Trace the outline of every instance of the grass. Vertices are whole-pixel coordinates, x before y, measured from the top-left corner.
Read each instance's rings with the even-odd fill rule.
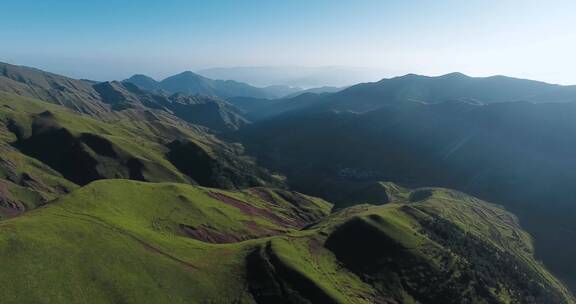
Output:
[[[324,291],[339,303],[371,303],[375,296],[371,286],[362,281],[360,278],[351,272],[341,271],[339,264],[334,255],[317,246],[322,246],[318,239],[313,238],[278,238],[272,242],[272,249],[277,253],[280,260],[289,267],[300,273],[303,276],[314,282],[316,286]]]
[[[32,211],[23,216],[0,222],[0,260],[9,262],[0,275],[3,280],[9,281],[1,297],[3,303],[47,302],[54,303],[80,302],[89,298],[94,303],[125,302],[131,303],[186,302],[195,301],[200,303],[209,298],[221,303],[248,297],[243,295],[243,259],[251,242],[228,244],[211,244],[185,237],[178,228],[181,223],[196,226],[208,224],[219,232],[242,235],[254,234],[253,226],[243,226],[243,221],[257,220],[261,226],[288,230],[262,218],[253,219],[239,210],[209,196],[210,189],[178,184],[153,184],[119,180],[97,181],[82,188],[44,208]],[[319,203],[317,207],[325,213],[326,203]],[[234,193],[227,193],[231,195],[248,196]],[[251,197],[255,202],[260,199]]]
[[[496,248],[513,256],[515,261],[529,268],[530,278],[548,284],[549,291],[570,299],[565,289],[533,258],[527,237],[510,215],[497,207],[449,190],[434,189],[428,198],[418,202],[402,201],[380,206],[361,205],[341,210],[329,216],[331,205],[324,201],[283,190],[261,188],[242,191],[228,191],[175,183],[147,183],[124,180],[102,180],[82,187],[48,205],[15,218],[0,221],[0,261],[5,261],[0,277],[5,284],[0,299],[1,303],[65,303],[82,302],[89,298],[92,303],[232,303],[254,303],[246,260],[255,249],[269,247],[267,264],[282,290],[276,292],[304,296],[315,290],[337,303],[372,303],[382,298],[407,303],[426,300],[423,295],[410,287],[414,284],[423,290],[442,290],[439,278],[456,285],[458,277],[470,271],[459,248],[439,238],[434,226],[445,221],[452,232],[472,235],[484,246]],[[387,244],[399,244],[403,255],[392,260],[404,269],[400,273],[386,265],[390,247],[369,261],[370,271],[348,265],[339,252],[326,244],[346,226],[357,222],[365,224],[356,227],[367,227]],[[504,280],[489,291],[502,303],[518,301],[516,286]],[[208,239],[202,239],[203,235],[186,235],[181,225],[237,238],[218,242]],[[351,242],[344,244],[361,254],[364,244]],[[309,215],[307,228],[301,229],[302,222],[289,220],[304,217]],[[473,293],[463,295],[482,303],[481,297]],[[279,217],[269,217],[257,210],[268,210]],[[516,231],[522,237],[516,240],[510,231]],[[367,245],[378,251],[377,243]]]
[[[522,230],[514,216],[499,207],[455,191],[437,188],[415,190],[398,197],[396,201],[382,206],[360,205],[338,211],[312,229],[317,231],[316,235],[324,235],[328,249],[334,253],[346,267],[376,288],[377,292],[390,295],[398,301],[445,302],[459,298],[482,303],[490,298],[499,303],[516,303],[528,301],[531,296],[536,296],[541,303],[573,303],[574,299],[563,285],[556,279],[535,258],[530,236]],[[461,281],[461,277],[478,277],[481,285],[474,281],[468,286]],[[415,203],[410,199],[423,191],[431,194]],[[485,275],[491,276],[491,281],[482,281]],[[444,291],[443,286],[453,286]]]

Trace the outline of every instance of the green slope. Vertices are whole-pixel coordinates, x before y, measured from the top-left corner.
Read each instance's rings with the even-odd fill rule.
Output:
[[[222,303],[244,298],[241,266],[249,243],[217,245],[193,239],[188,232],[196,229],[199,238],[220,234],[225,241],[236,238],[261,237],[291,230],[325,215],[331,206],[323,201],[283,191],[259,190],[274,199],[274,203],[264,201],[260,196],[251,192],[230,192],[173,184],[147,184],[128,181],[111,180],[96,182],[78,190],[49,206],[0,223],[0,260],[7,261],[0,276],[6,283],[0,298],[1,303],[80,303],[88,300],[92,303],[151,303],[168,302],[177,303],[202,302],[207,298]],[[306,211],[307,219],[297,221],[297,213]],[[273,214],[270,218],[260,215],[258,209]]]
[[[238,188],[271,184],[281,186],[281,182],[256,166],[250,159],[242,155],[241,148],[222,142],[204,129],[186,123],[162,112],[132,109],[97,118],[75,112],[59,106],[32,99],[0,92],[0,181],[27,189],[19,192],[32,191],[38,198],[20,198],[15,194],[1,194],[0,207],[9,207],[21,211],[44,203],[77,187],[98,179],[121,178],[157,182],[179,182],[226,188]]]
[[[0,301],[4,303],[81,303],[89,299],[91,303],[370,303],[524,303],[573,303],[565,289],[533,259],[530,237],[519,228],[514,217],[501,209],[460,193],[439,189],[424,189],[430,193],[417,202],[398,201],[382,206],[362,205],[342,210],[328,217],[331,205],[324,201],[292,192],[259,188],[233,192],[180,184],[156,184],[122,180],[105,180],[89,184],[47,206],[0,223],[0,260],[5,261],[0,277],[4,283]]]
[[[78,80],[28,67],[22,66],[18,66],[0,62],[0,91],[16,94],[22,96],[36,98],[58,104],[82,113],[97,113],[106,112],[107,107],[101,103],[98,94],[92,87],[92,82],[82,80]]]
[[[203,126],[219,132],[234,130],[247,123],[236,108],[224,101],[214,97],[195,94],[212,92],[190,91],[195,95],[177,94],[169,94],[165,92],[150,92],[139,89],[136,85],[128,82],[96,82],[74,79],[23,66],[16,66],[0,62],[0,91],[26,97],[36,98],[48,102],[60,105],[76,112],[98,117],[108,117],[117,114],[122,115],[126,109],[136,109],[160,112],[164,115],[172,115],[190,123]],[[232,85],[234,90],[234,83],[221,81],[224,85]]]

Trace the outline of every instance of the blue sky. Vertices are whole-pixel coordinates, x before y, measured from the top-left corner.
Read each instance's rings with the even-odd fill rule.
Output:
[[[384,77],[412,72],[433,75],[457,71],[477,76],[501,74],[567,84],[576,84],[576,17],[576,1],[570,0],[485,0],[481,1],[447,0],[406,0],[402,1],[370,0],[280,0],[130,1],[19,0],[2,2],[0,21],[0,61],[32,66],[72,76],[99,80],[124,78],[136,73],[144,73],[158,78],[185,70],[232,66],[339,66],[366,67],[381,70]]]

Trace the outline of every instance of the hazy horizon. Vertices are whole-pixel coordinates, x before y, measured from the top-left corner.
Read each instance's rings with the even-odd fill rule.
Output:
[[[392,71],[367,67],[347,66],[248,66],[211,67],[200,69],[188,69],[176,70],[172,72],[160,74],[135,72],[133,73],[127,72],[126,77],[116,77],[99,79],[81,76],[83,72],[61,71],[57,69],[44,68],[40,65],[23,64],[16,62],[4,61],[0,60],[0,62],[20,66],[38,69],[47,72],[65,76],[75,79],[80,79],[92,81],[122,81],[136,75],[143,75],[151,78],[157,81],[161,81],[169,77],[186,72],[191,72],[215,80],[232,80],[252,85],[256,87],[264,87],[280,85],[289,86],[296,88],[305,89],[324,87],[344,87],[362,83],[373,82],[377,82],[384,79],[406,76],[412,74],[428,77],[438,77],[455,73],[459,73],[469,77],[476,78],[496,77],[501,76],[547,83],[552,85],[571,86],[576,85],[576,83],[561,83],[539,79],[512,75],[508,74],[494,74],[476,75],[455,70],[436,73],[417,73],[409,71],[404,72]],[[232,76],[226,77],[220,77],[212,75],[206,71],[233,71],[237,69],[252,69],[279,70],[272,73],[277,74],[286,69],[293,70],[304,70],[300,75],[307,75],[306,70],[316,70],[324,72],[332,70],[340,72],[345,71],[351,71],[356,72],[351,77],[343,78],[347,75],[336,74],[327,78],[316,77],[312,82],[320,82],[312,85],[293,83],[290,75],[276,82],[276,78],[262,79],[255,76],[236,77]],[[235,73],[220,72],[215,74],[231,75],[235,75]],[[322,73],[317,74],[322,76]]]
[[[433,2],[419,1],[362,1],[351,3],[336,3],[324,0],[311,3],[306,1],[216,1],[208,3],[200,1],[123,1],[121,5],[110,0],[91,3],[64,0],[53,3],[46,1],[22,1],[3,4],[7,13],[0,21],[0,32],[5,42],[0,45],[0,61],[21,65],[31,66],[72,77],[99,80],[124,79],[134,74],[145,74],[158,79],[187,70],[198,71],[210,68],[233,67],[326,67],[363,68],[378,72],[379,76],[372,80],[412,73],[427,75],[440,75],[457,71],[473,76],[503,75],[561,84],[576,84],[576,62],[571,58],[576,51],[576,20],[571,16],[576,6],[574,1],[558,0],[543,2],[514,0],[505,2],[492,0],[475,3],[447,0]]]

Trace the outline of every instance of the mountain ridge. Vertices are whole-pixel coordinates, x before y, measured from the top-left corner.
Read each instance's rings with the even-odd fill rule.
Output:
[[[232,80],[213,80],[191,71],[186,71],[167,77],[160,81],[157,81],[150,77],[141,74],[137,74],[123,81],[133,83],[148,91],[163,91],[174,93],[201,94],[220,97],[225,99],[227,98],[240,96],[258,98],[273,98],[278,97],[281,92],[274,88],[259,88],[240,82]]]
[[[73,79],[31,68],[0,63],[0,67],[3,72],[0,77],[0,90],[18,95],[31,97],[61,105],[78,112],[104,118],[127,109],[138,108],[143,110],[162,111],[172,114],[190,123],[208,127],[217,132],[222,132],[236,129],[248,122],[236,108],[219,98],[201,95],[186,96],[181,94],[171,94],[161,91],[151,92],[142,90],[132,83],[115,81],[91,82]],[[202,115],[192,115],[197,112]]]
[[[439,76],[425,76],[414,74],[409,74],[392,78],[386,78],[379,81],[354,85],[335,93],[328,93],[312,95],[308,94],[285,99],[280,99],[265,103],[254,101],[247,116],[255,120],[264,119],[294,111],[344,111],[367,112],[391,104],[415,101],[426,103],[436,103],[455,100],[486,104],[505,102],[524,101],[537,103],[558,102],[576,102],[576,86],[565,86],[530,80],[502,76],[480,77],[472,77],[456,72]]]

